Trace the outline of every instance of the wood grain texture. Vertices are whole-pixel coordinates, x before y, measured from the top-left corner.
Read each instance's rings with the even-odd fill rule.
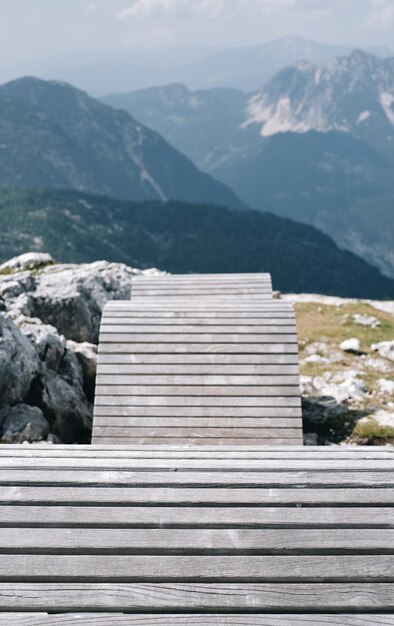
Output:
[[[174,583],[128,584],[100,583],[96,584],[78,583],[78,594],[75,593],[75,585],[68,583],[59,584],[41,583],[34,584],[24,583],[15,583],[12,587],[6,583],[0,583],[0,610],[27,610],[23,608],[30,605],[30,610],[60,610],[64,607],[74,610],[92,611],[101,609],[119,611],[177,611],[181,606],[186,611],[196,610],[208,612],[241,611],[250,611],[252,602],[254,610],[269,611],[293,611],[297,610],[310,611],[322,610],[322,605],[333,612],[343,610],[352,607],[353,611],[390,610],[394,608],[393,585],[368,583],[361,584],[345,583],[340,587],[336,584],[315,584],[305,583],[301,585],[286,583],[269,584],[265,583],[240,584]]]
[[[330,624],[360,626],[390,623],[394,614],[394,491],[393,452],[392,448],[270,448],[251,444],[243,449],[232,447],[81,446],[35,447],[3,446],[0,452],[0,623],[40,626],[47,624],[163,624],[167,626],[175,624],[301,625]]]
[[[323,614],[309,614],[305,615],[295,614],[280,615],[276,614],[259,615],[243,614],[230,615],[226,614],[198,615],[194,614],[186,615],[176,613],[172,615],[154,615],[150,614],[128,615],[113,613],[100,613],[98,614],[65,614],[61,615],[31,614],[7,614],[0,618],[0,626],[68,626],[72,625],[97,626],[211,626],[309,626],[359,626],[394,626],[394,616],[390,614],[378,614],[368,615],[344,613],[331,615]]]

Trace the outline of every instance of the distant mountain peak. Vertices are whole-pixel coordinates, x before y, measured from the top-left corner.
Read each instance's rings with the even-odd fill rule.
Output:
[[[188,159],[169,144],[157,133],[139,123],[125,111],[116,110],[92,98],[85,93],[65,83],[27,77],[0,86],[0,185],[27,188],[61,188],[78,190],[132,200],[157,199],[163,201],[174,199],[216,203],[234,208],[246,207],[229,188],[203,173]]]
[[[267,137],[280,132],[295,132],[300,133],[316,130],[322,132],[333,131],[354,132],[361,123],[376,116],[384,123],[389,137],[394,124],[394,59],[383,60],[368,52],[361,50],[356,50],[346,57],[339,57],[321,66],[306,62],[300,62],[281,71],[257,94],[250,99],[244,128],[257,123],[261,128],[261,136]]]

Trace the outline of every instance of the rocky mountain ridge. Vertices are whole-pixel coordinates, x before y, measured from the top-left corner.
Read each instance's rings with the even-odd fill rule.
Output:
[[[267,82],[259,92],[248,96],[239,91],[216,89],[192,92],[175,85],[139,92],[105,97],[105,102],[123,108],[160,132],[205,170],[232,187],[249,206],[312,224],[330,235],[341,246],[349,249],[376,265],[387,275],[394,276],[394,261],[390,236],[393,216],[394,186],[392,174],[394,159],[394,58],[382,59],[362,51],[355,51],[350,56],[338,58],[320,66],[302,62],[284,69]]]
[[[18,188],[44,188],[71,189],[133,200],[156,199],[163,201],[173,199],[202,202],[211,202],[237,209],[246,207],[229,188],[200,171],[193,163],[171,146],[157,133],[143,126],[124,111],[116,111],[90,97],[85,93],[65,84],[53,81],[48,82],[33,78],[25,78],[0,86],[0,185]]]

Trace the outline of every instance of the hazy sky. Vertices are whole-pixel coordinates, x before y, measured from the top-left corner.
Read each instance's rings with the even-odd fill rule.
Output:
[[[394,48],[394,0],[0,0],[0,63],[3,67],[24,64],[39,58],[72,55],[79,52],[132,47],[175,46],[235,46],[262,43],[281,36],[296,35],[324,42],[360,45],[384,45]]]

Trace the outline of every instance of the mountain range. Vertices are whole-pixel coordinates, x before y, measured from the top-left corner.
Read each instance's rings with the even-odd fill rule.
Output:
[[[0,86],[0,185],[9,187],[73,189],[132,200],[157,199],[161,200],[178,199],[193,202],[209,202],[234,208],[246,207],[229,188],[199,170],[192,162],[166,142],[159,134],[143,126],[124,111],[117,111],[97,101],[81,91],[62,83],[48,82],[33,78],[25,78]]]
[[[312,227],[273,215],[251,210],[239,211],[208,205],[150,201],[132,203],[77,192],[58,190],[35,191],[2,189],[0,193],[0,261],[28,250],[47,251],[63,262],[88,262],[101,258],[143,268],[156,267],[176,273],[272,272],[275,287],[284,291],[309,292],[372,298],[394,298],[394,281],[383,276],[375,268],[351,253],[338,248],[330,238]]]
[[[29,74],[48,80],[60,80],[71,84],[96,96],[119,91],[129,91],[177,82],[183,83],[191,89],[206,89],[214,87],[236,88],[249,92],[259,90],[266,80],[285,67],[294,63],[300,59],[319,64],[324,63],[338,56],[350,54],[353,48],[347,45],[335,45],[323,44],[298,37],[286,37],[258,45],[228,48],[218,47],[186,47],[110,50],[104,52],[82,51],[77,54],[31,62],[26,59],[22,67],[3,67],[0,59],[0,81],[5,82],[16,76]],[[383,57],[390,56],[390,51],[383,47],[369,50]]]
[[[392,223],[392,206],[394,202],[394,58],[383,59],[363,51],[356,51],[348,56],[336,58],[323,65],[316,65],[303,61],[280,71],[256,93],[247,95],[239,90],[221,89],[203,90],[192,92],[182,85],[172,85],[125,94],[104,97],[105,103],[129,111],[143,122],[159,132],[204,170],[234,189],[244,202],[255,208],[311,223],[331,235],[339,245],[349,248],[379,266],[386,274],[394,276],[394,260],[391,238],[386,225]],[[374,210],[379,212],[379,223],[375,221]]]

